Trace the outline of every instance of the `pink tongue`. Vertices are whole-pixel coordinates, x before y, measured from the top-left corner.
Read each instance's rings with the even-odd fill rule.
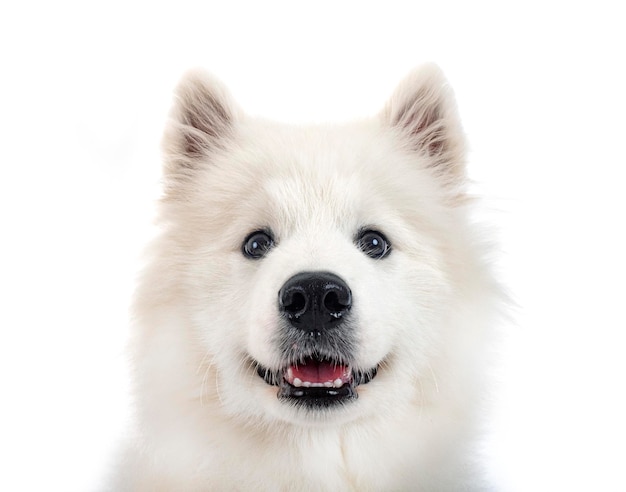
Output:
[[[313,383],[323,383],[340,379],[344,382],[349,381],[349,369],[345,366],[341,366],[323,362],[307,361],[306,363],[291,367],[292,373],[294,378],[298,378],[302,381],[307,381]]]

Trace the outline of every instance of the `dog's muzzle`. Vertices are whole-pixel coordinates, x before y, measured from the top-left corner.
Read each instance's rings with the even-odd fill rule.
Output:
[[[350,321],[350,313],[352,306],[352,293],[346,282],[338,276],[329,272],[301,272],[288,279],[278,292],[278,311],[285,322],[279,341],[285,366],[277,370],[267,369],[257,364],[257,372],[267,383],[279,387],[278,398],[299,405],[310,407],[327,407],[357,398],[356,386],[369,382],[376,375],[377,367],[363,370],[354,367],[355,340]]]

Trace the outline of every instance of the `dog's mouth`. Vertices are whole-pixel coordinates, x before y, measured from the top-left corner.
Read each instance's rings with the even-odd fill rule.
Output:
[[[278,398],[298,405],[302,405],[313,408],[324,408],[339,404],[344,404],[358,397],[357,387],[370,382],[377,375],[378,366],[365,371],[353,368],[343,362],[313,357],[307,357],[297,363],[291,364],[280,370],[274,371],[257,364],[257,373],[267,384],[278,387]]]

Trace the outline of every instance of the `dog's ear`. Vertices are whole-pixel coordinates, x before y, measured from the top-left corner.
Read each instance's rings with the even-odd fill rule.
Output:
[[[464,159],[465,141],[457,113],[455,99],[441,70],[434,63],[417,68],[399,85],[384,109],[382,115],[384,124],[389,125],[398,131],[411,150],[424,156],[427,166],[431,168],[447,182],[457,183],[463,180],[465,176]]]
[[[239,111],[227,90],[218,80],[204,72],[196,70],[187,73],[180,82],[175,93],[175,103],[172,111],[170,124],[167,126],[163,141],[163,147],[165,154],[165,173],[185,174],[195,169],[210,158],[211,153],[224,147],[232,136],[233,130]]]

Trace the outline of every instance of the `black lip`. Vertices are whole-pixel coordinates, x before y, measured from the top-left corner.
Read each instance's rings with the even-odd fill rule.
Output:
[[[302,406],[310,408],[327,408],[346,403],[359,397],[354,383],[347,383],[339,388],[313,387],[295,387],[283,380],[279,387],[278,398],[297,406]]]
[[[257,364],[257,374],[269,385],[278,387],[277,398],[283,400],[296,406],[303,406],[309,408],[327,408],[345,404],[358,398],[357,386],[369,383],[376,375],[378,370],[378,366],[366,371],[352,369],[352,374],[351,381],[338,388],[333,387],[329,388],[325,387],[296,387],[290,384],[285,380],[284,375],[285,369],[273,371]]]

